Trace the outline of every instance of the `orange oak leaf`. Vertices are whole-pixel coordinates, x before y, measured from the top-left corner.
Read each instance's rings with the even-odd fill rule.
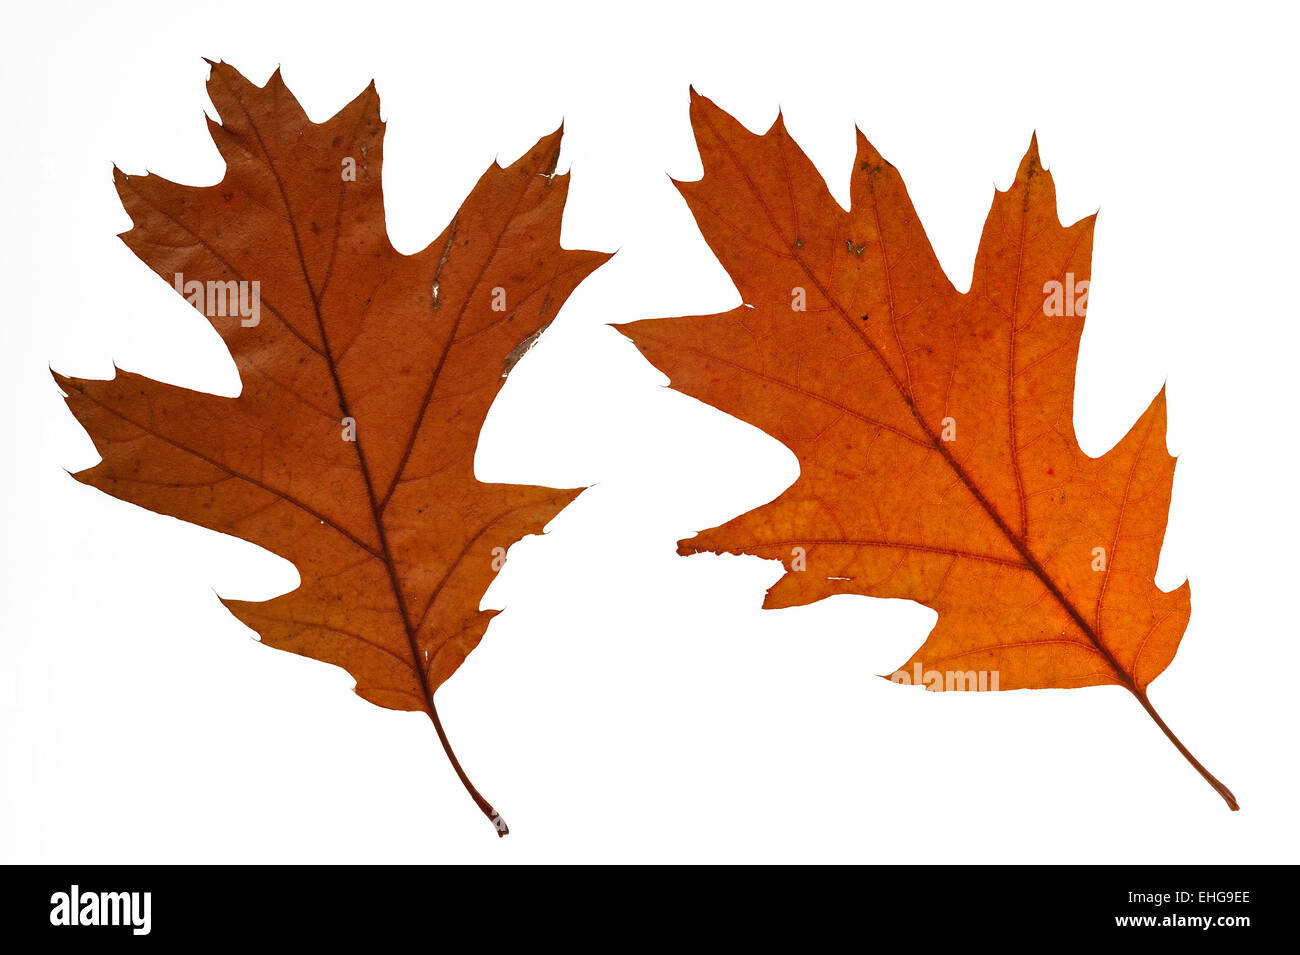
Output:
[[[208,126],[227,167],[221,183],[201,188],[115,171],[116,187],[135,226],[121,237],[138,257],[209,317],[229,348],[241,375],[242,393],[233,399],[174,387],[121,370],[109,381],[56,378],[103,460],[75,477],[126,501],[251,541],[294,562],[302,578],[298,589],[266,602],[223,601],[267,645],[342,666],[356,678],[356,693],[381,707],[426,711],[461,781],[502,836],[509,830],[470,782],[451,749],[434,704],[434,693],[477,645],[494,613],[478,607],[506,548],[525,534],[536,533],[581,491],[478,482],[472,466],[480,428],[505,376],[580,281],[608,257],[605,253],[561,250],[559,237],[569,178],[555,173],[562,131],[548,135],[508,169],[495,164],[483,175],[443,234],[416,255],[399,254],[386,237],[381,180],[384,125],[374,84],[324,124],[311,123],[277,71],[263,87],[254,86],[229,65],[214,63],[207,88],[222,121]]]
[[[969,293],[956,292],[937,260],[897,171],[858,133],[849,212],[839,206],[779,118],[765,135],[752,133],[693,90],[691,116],[705,172],[701,181],[677,183],[710,247],[736,283],[744,304],[723,314],[637,321],[620,327],[675,388],[757,426],[792,448],[801,466],[799,479],[774,501],[681,543],[679,554],[707,551],[780,559],[788,571],[765,596],[768,609],[803,605],[837,593],[911,599],[938,611],[938,622],[922,647],[890,678],[935,689],[1065,688],[1115,683],[1129,690],[1185,756],[1235,810],[1236,800],[1182,745],[1151,706],[1146,688],[1171,662],[1190,616],[1189,585],[1165,593],[1153,583],[1170,501],[1174,461],[1165,448],[1166,409],[1163,389],[1119,445],[1095,460],[1079,450],[1073,427],[1074,371],[1086,307],[1094,218],[1064,228],[1058,220],[1053,182],[1032,142],[1010,189],[996,194],[981,240]]]

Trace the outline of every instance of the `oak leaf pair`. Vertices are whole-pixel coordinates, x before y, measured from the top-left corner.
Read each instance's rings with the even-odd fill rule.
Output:
[[[218,62],[208,88],[222,122],[208,125],[228,168],[220,184],[199,188],[115,171],[118,192],[135,225],[122,239],[157,274],[208,315],[230,349],[243,381],[238,398],[211,396],[120,371],[109,381],[56,378],[103,459],[76,478],[138,505],[246,539],[295,562],[303,583],[293,592],[264,602],[224,601],[267,644],[345,667],[362,697],[387,708],[426,711],[461,781],[502,836],[508,827],[461,769],[439,720],[433,694],[479,642],[494,612],[478,608],[506,547],[542,527],[580,491],[481,483],[472,474],[478,432],[507,372],[606,253],[561,250],[558,237],[569,178],[555,172],[561,132],[545,137],[514,165],[488,169],[442,234],[420,253],[400,255],[386,239],[381,192],[383,125],[373,84],[329,121],[312,124],[277,72],[260,88]],[[970,294],[957,294],[938,266],[896,172],[861,139],[850,213],[843,212],[780,124],[756,137],[699,96],[691,111],[706,169],[700,183],[679,184],[706,237],[746,300],[729,314],[633,323],[622,328],[680,389],[766,429],[800,456],[802,475],[780,498],[683,546],[785,559],[800,547],[808,566],[787,574],[768,595],[767,606],[800,605],[836,592],[908,597],[939,610],[939,626],[903,670],[996,670],[1002,689],[1120,683],[1156,717],[1144,689],[1172,658],[1189,615],[1188,586],[1166,595],[1152,581],[1166,518],[1174,462],[1165,451],[1163,392],[1117,448],[1095,461],[1080,453],[1071,431],[1073,367],[1083,318],[1043,315],[1045,281],[1087,282],[1092,220],[1061,228],[1049,178],[1032,147],[1011,189],[995,199]],[[1092,548],[1105,548],[1106,570],[1092,570]],[[1234,807],[1230,792],[1195,764]]]

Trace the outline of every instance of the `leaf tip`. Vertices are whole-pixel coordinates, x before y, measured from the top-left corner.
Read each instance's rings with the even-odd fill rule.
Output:
[[[1060,224],[1059,211],[1056,207],[1056,197],[1052,174],[1043,162],[1035,130],[1031,135],[1030,142],[1017,168],[1014,178],[1006,190],[995,189],[995,196],[1006,196],[1015,192],[1026,210],[1032,204],[1045,215],[1049,209],[1056,218],[1056,222]]]
[[[867,170],[871,167],[884,165],[893,168],[891,163],[886,160],[874,146],[859,127],[855,126],[857,149],[857,170]]]
[[[1048,172],[1042,161],[1036,129],[1031,132],[1031,138],[1018,171],[1017,180]]]
[[[541,137],[533,147],[510,168],[518,168],[525,171],[532,170],[548,179],[548,183],[555,178],[563,178],[555,176],[561,149],[564,127],[563,120],[559,127],[550,133]],[[495,163],[500,168],[499,155]]]
[[[71,387],[73,379],[58,372],[49,364],[48,369],[51,376],[66,398],[71,394]]]
[[[782,106],[778,103],[778,110],[775,118],[766,134],[767,135],[789,135],[785,125]]]
[[[1172,460],[1176,460],[1177,456],[1173,455],[1168,448],[1167,378],[1162,381],[1161,387],[1152,402],[1152,409],[1155,415],[1153,427],[1157,427],[1161,443],[1167,456]]]
[[[635,327],[640,324],[640,320],[630,322],[615,322],[607,323],[608,327],[612,328],[626,339],[636,344],[636,337]]]
[[[697,90],[692,83],[689,88],[690,112],[693,120],[698,119],[701,113],[706,111],[711,108],[717,110],[716,104]]]

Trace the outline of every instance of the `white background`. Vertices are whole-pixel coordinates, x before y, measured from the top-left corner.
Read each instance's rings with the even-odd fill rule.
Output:
[[[3,566],[0,662],[0,860],[71,862],[733,860],[1148,862],[1297,861],[1295,546],[1296,227],[1295,14],[1247,4],[1115,5],[735,4],[308,4],[256,4],[91,4],[5,11],[0,209]],[[700,175],[687,112],[689,82],[755,130],[767,129],[777,110],[845,203],[856,122],[903,174],[943,265],[964,290],[994,185],[1006,188],[1035,127],[1068,224],[1100,208],[1089,312],[1077,377],[1077,434],[1091,455],[1111,447],[1167,379],[1171,451],[1180,456],[1158,584],[1192,583],[1194,615],[1177,659],[1151,690],[1155,705],[1193,751],[1238,794],[1243,811],[1231,814],[1121,688],[936,695],[879,681],[923,641],[934,613],[911,603],[844,597],[785,612],[759,610],[780,565],[755,558],[675,556],[675,541],[771,499],[797,476],[794,455],[763,433],[675,392],[607,322],[729,309],[740,300],[667,178]],[[515,370],[486,423],[476,463],[481,479],[591,487],[548,528],[516,545],[484,605],[507,608],[437,701],[467,771],[514,829],[499,841],[454,778],[425,716],[384,710],[356,698],[344,670],[260,646],[215,597],[267,598],[297,585],[292,565],[253,546],[121,503],[67,477],[98,459],[46,371],[108,378],[112,363],[170,382],[233,396],[239,378],[216,333],[114,237],[131,225],[111,186],[111,163],[197,185],[219,181],[223,167],[204,127],[204,56],[227,60],[260,84],[277,65],[314,120],[324,120],[376,77],[388,126],[384,174],[389,233],[404,252],[429,243],[494,156],[508,163],[565,118],[563,166],[574,170],[563,244],[619,253],[575,293],[541,344]]]

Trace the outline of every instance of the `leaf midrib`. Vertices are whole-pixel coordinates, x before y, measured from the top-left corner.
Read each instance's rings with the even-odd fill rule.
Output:
[[[437,724],[440,737],[443,731],[437,719],[426,671],[421,665],[418,632],[412,622],[387,536],[383,514],[384,506],[377,497],[373,478],[358,431],[352,441],[365,487],[372,520],[380,547],[377,557],[385,568],[408,642],[411,659],[411,669],[417,678],[426,708]],[[242,111],[257,142],[282,201],[304,283],[308,291],[321,342],[319,354],[325,361],[335,390],[343,417],[351,417],[346,393],[331,349],[318,293],[312,281],[294,216],[282,178],[254,120],[240,97],[232,92],[232,97]],[[471,295],[467,293],[451,329],[412,432],[407,450],[394,478],[395,488],[421,427],[424,415],[436,387],[455,336],[455,332],[467,308]],[[480,281],[499,249],[500,244],[526,192],[528,183],[526,179],[510,216],[506,217],[490,248],[476,283]],[[332,242],[337,247],[339,233],[337,217]],[[461,769],[452,756],[458,774]]]

